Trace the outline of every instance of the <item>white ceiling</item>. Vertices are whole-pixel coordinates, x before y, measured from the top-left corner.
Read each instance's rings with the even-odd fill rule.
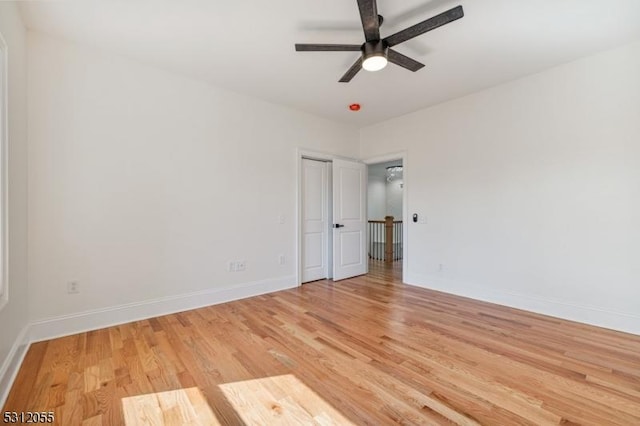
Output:
[[[378,12],[386,18],[380,34],[384,37],[459,4],[465,8],[464,18],[397,46],[397,50],[427,65],[415,74],[393,65],[375,73],[361,71],[348,85],[337,81],[358,57],[357,52],[294,52],[294,43],[339,43],[362,44],[363,37],[356,0],[237,0],[59,0],[19,2],[27,28],[79,43],[95,46],[183,74],[209,81],[215,85],[325,117],[362,126],[404,114],[616,46],[640,39],[640,0],[378,0]],[[359,102],[363,106],[359,113],[349,112],[347,105]]]

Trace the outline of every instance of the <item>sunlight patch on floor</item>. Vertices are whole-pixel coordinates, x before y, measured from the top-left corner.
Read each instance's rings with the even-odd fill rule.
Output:
[[[229,402],[247,425],[354,425],[350,421],[293,375],[284,375],[224,384],[219,386]]]
[[[150,425],[220,425],[220,424],[201,391],[196,387],[155,393],[123,398],[122,402],[125,422],[126,426]]]

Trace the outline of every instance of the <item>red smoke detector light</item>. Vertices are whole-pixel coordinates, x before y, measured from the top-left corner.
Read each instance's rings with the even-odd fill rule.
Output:
[[[361,108],[360,104],[356,103],[349,105],[349,109],[352,111],[359,111]]]

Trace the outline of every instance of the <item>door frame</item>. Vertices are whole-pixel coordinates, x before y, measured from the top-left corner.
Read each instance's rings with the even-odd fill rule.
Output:
[[[351,161],[363,162],[362,160],[328,153],[324,152],[298,148],[296,154],[296,230],[295,249],[296,257],[295,261],[296,267],[296,278],[297,286],[302,286],[302,220],[302,162],[303,158],[320,161],[331,162],[335,159],[341,159]],[[332,248],[328,245],[328,252],[332,255]],[[332,194],[332,190],[327,193]],[[365,194],[365,204],[366,202],[366,192]],[[328,275],[332,275],[330,270]]]
[[[408,160],[408,156],[407,151],[400,151],[396,152],[368,158],[360,160],[368,166],[374,164],[397,160],[401,160],[403,167],[403,180],[402,203],[403,237],[402,235],[403,242],[402,247],[403,251],[402,266],[402,282],[405,283],[405,279],[409,262],[409,252],[408,248],[409,244],[408,229],[410,225],[408,220],[409,216],[408,211],[408,174],[406,173]]]

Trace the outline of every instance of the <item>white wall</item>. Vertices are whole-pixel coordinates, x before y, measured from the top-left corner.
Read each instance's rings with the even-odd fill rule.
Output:
[[[369,220],[383,220],[386,214],[386,180],[384,176],[373,174],[368,174],[368,184],[367,189],[368,195],[367,199],[368,209],[367,211]]]
[[[640,334],[640,86],[640,42],[560,66],[556,68],[361,130],[361,156],[371,158],[404,149],[408,154],[405,175],[409,214],[416,212],[426,218],[427,224],[409,224],[406,282]]]
[[[397,179],[387,182],[385,178],[386,186],[385,184],[386,200],[386,216],[393,216],[395,220],[402,220],[402,200],[403,196],[402,179]]]
[[[0,31],[8,47],[8,203],[8,285],[9,297],[8,302],[0,311],[0,405],[2,405],[12,375],[18,365],[20,355],[24,351],[22,334],[27,324],[27,148],[27,90],[26,67],[26,33],[14,2],[0,2]]]
[[[389,162],[368,164],[368,218],[371,220],[384,220],[385,216],[392,215],[397,220],[402,219],[402,179],[401,175],[394,178],[391,182],[387,182],[387,167],[401,165],[399,160],[387,161]]]
[[[29,174],[30,312],[37,326],[46,327],[48,318],[70,319],[65,327],[44,329],[36,338],[67,331],[81,321],[86,329],[118,318],[118,312],[108,312],[94,323],[86,318],[77,321],[73,316],[88,310],[99,316],[102,310],[118,306],[135,311],[130,304],[194,293],[193,300],[212,290],[243,287],[247,283],[268,283],[264,291],[295,285],[296,177],[298,147],[355,157],[359,151],[357,129],[216,88],[117,56],[29,33],[29,113],[30,127]],[[227,273],[228,260],[246,260],[246,272]],[[79,281],[81,293],[69,296],[66,291],[68,281]],[[280,253],[286,256],[286,265],[277,264]],[[279,215],[285,215],[285,224],[279,224]]]

